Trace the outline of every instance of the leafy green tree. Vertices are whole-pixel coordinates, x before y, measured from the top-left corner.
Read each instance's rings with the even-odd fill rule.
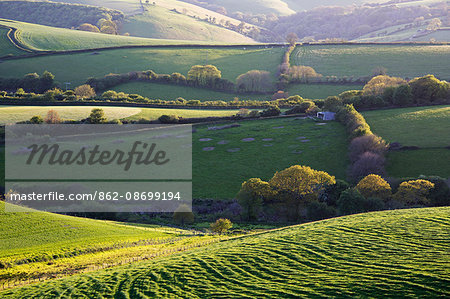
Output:
[[[54,85],[54,80],[55,76],[51,73],[47,71],[44,71],[44,72],[40,78],[40,91],[41,93],[51,89]]]
[[[382,199],[383,201],[387,201],[391,198],[392,194],[392,190],[390,185],[380,175],[370,174],[365,177],[357,184],[356,189],[366,198],[372,197]]]
[[[373,78],[364,86],[363,90],[363,94],[366,95],[381,95],[386,87],[396,87],[400,85],[407,83],[404,79],[396,77],[392,77],[384,75],[380,75]]]
[[[187,76],[187,80],[193,83],[194,85],[203,86],[213,87],[216,80],[221,78],[221,71],[218,70],[216,66],[210,65],[193,65],[189,71]]]
[[[432,102],[436,100],[445,98],[447,96],[450,86],[447,82],[441,81],[432,75],[427,75],[427,76],[416,78],[410,81],[409,84],[411,88],[413,96],[417,103],[421,103]]]
[[[294,219],[299,219],[301,212],[301,208],[305,207],[306,203],[311,200],[317,200],[320,192],[321,192],[325,189],[327,185],[335,184],[336,182],[335,178],[327,173],[322,171],[318,171],[306,166],[295,165],[276,173],[269,182],[270,186],[277,192],[277,198],[280,200],[285,202],[291,213],[290,217]]]
[[[216,222],[212,223],[211,223],[210,227],[212,231],[216,233],[223,234],[227,232],[233,226],[231,221],[228,219],[224,218],[221,218],[216,220]]]
[[[99,108],[94,108],[93,110],[92,108],[90,115],[87,120],[91,124],[100,124],[108,122],[103,109]]]
[[[238,202],[242,208],[242,216],[248,220],[254,220],[257,218],[262,206],[263,201],[271,199],[275,194],[270,185],[266,182],[258,178],[252,178],[242,183],[241,189],[237,195]]]
[[[400,185],[397,191],[394,195],[394,199],[405,203],[409,205],[427,205],[430,201],[428,197],[430,191],[434,188],[434,184],[429,181],[420,179],[418,180],[414,180],[403,182]]]
[[[265,71],[257,70],[252,70],[238,76],[236,80],[237,88],[238,86],[238,91],[243,92],[265,92],[269,91],[273,89],[273,84],[272,79],[269,72]]]
[[[44,119],[39,115],[37,115],[33,116],[30,120],[30,123],[33,124],[40,124],[44,123]]]

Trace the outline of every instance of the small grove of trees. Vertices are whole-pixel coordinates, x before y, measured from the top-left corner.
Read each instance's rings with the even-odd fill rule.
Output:
[[[370,80],[364,87],[363,90],[363,94],[366,95],[381,95],[387,87],[396,87],[406,83],[404,79],[396,77],[392,77],[385,75],[378,75]]]
[[[187,81],[188,80],[194,83],[194,85],[203,86],[214,86],[216,80],[221,78],[221,71],[218,70],[216,66],[210,65],[194,65],[196,66],[192,66],[188,73],[187,77]]]
[[[297,65],[299,66],[293,66],[289,67],[287,73],[289,80],[289,82],[294,82],[307,83],[313,79],[320,78],[323,76],[314,70],[314,68],[307,66]]]
[[[99,33],[100,31],[98,27],[94,25],[88,23],[84,23],[77,27],[78,30],[90,32]]]
[[[267,92],[273,90],[274,87],[270,73],[268,71],[256,70],[252,70],[237,77],[236,82],[237,88],[239,92]]]
[[[55,85],[54,79],[55,77],[53,74],[47,71],[44,71],[41,76],[36,73],[31,73],[27,74],[22,78],[18,79],[16,78],[0,78],[0,90],[8,91],[15,90],[20,88],[29,93],[33,92],[36,93],[43,93],[50,89],[52,89]]]

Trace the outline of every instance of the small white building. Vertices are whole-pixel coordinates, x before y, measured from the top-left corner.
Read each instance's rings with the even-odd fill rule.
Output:
[[[337,113],[327,111],[325,112],[318,112],[316,117],[322,120],[327,121],[335,120],[335,114]]]

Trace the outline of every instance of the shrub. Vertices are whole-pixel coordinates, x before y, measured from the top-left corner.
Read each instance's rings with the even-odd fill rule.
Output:
[[[450,205],[450,189],[445,179],[436,176],[426,177],[422,177],[421,175],[420,179],[424,179],[429,181],[434,184],[434,188],[429,193],[428,197],[432,206],[446,206]]]
[[[350,168],[350,176],[355,182],[370,174],[384,175],[385,171],[384,167],[385,159],[384,157],[378,154],[370,152],[364,152],[360,157]]]
[[[164,124],[174,124],[179,122],[179,117],[175,115],[163,115],[158,118],[159,122],[163,123]]]
[[[420,179],[418,180],[414,180],[403,182],[400,185],[397,191],[394,195],[394,199],[405,203],[409,205],[424,205],[429,203],[431,201],[427,197],[432,189],[434,188],[434,184],[429,181]]]
[[[365,199],[360,193],[358,190],[351,188],[353,189],[348,189],[342,192],[341,196],[337,202],[338,209],[341,214],[344,215],[357,213],[364,212],[363,203]]]
[[[221,218],[216,220],[216,221],[217,222],[211,223],[210,227],[212,231],[216,233],[223,234],[227,232],[231,227],[232,229],[232,222],[228,219],[224,218]]]
[[[87,119],[87,122],[91,124],[100,124],[108,122],[105,116],[104,110],[99,108],[94,108],[93,110],[92,108],[90,115]]]
[[[302,107],[299,105],[297,105],[290,109],[285,112],[286,115],[296,114],[305,113],[303,107]]]
[[[251,70],[246,73],[241,75],[237,77],[236,82],[237,87],[239,92],[266,92],[272,90],[273,86],[272,79],[269,72],[267,71],[255,70]]]
[[[368,135],[357,137],[352,140],[349,146],[349,151],[350,161],[354,162],[359,159],[362,154],[366,152],[370,152],[382,155],[386,152],[387,148],[386,142],[382,138],[372,134],[368,134]]]
[[[33,124],[40,124],[44,123],[44,119],[41,116],[37,115],[35,116],[34,116],[30,119],[30,123]]]
[[[241,206],[241,215],[247,220],[253,220],[257,219],[258,215],[261,210],[263,201],[263,198],[258,196],[255,197],[251,192],[243,190],[240,190],[236,197],[240,206]]]
[[[61,123],[61,119],[57,111],[53,110],[49,110],[44,120],[46,124],[56,124]]]
[[[199,86],[206,86],[213,87],[216,79],[220,79],[221,77],[221,73],[217,68],[216,66],[210,65],[193,65],[189,71],[187,76],[187,80],[193,84]]]
[[[277,106],[272,106],[268,108],[261,112],[261,116],[264,117],[268,117],[277,116],[281,114],[281,111],[279,107]]]
[[[382,177],[378,175],[370,174],[364,178],[357,184],[356,189],[366,198],[378,198],[384,200],[382,201],[387,201],[391,198],[392,194],[392,190],[390,185]]]

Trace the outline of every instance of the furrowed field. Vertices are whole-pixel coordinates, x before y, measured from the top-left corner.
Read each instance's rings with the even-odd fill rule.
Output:
[[[239,122],[241,127],[232,128],[216,131],[208,130],[208,126],[196,126],[197,132],[193,134],[193,184],[194,198],[233,198],[239,190],[242,183],[250,178],[256,177],[266,180],[270,179],[276,171],[280,171],[292,165],[306,165],[318,170],[326,171],[340,179],[345,179],[347,162],[347,139],[345,131],[342,125],[336,122],[331,122],[324,125],[319,125],[311,120],[295,118],[287,118],[274,120],[262,120]]]
[[[431,107],[421,107],[397,109],[372,111],[364,113],[364,116],[371,127],[373,132],[381,136],[389,142],[398,142],[404,146],[408,146],[419,147],[414,150],[391,151],[388,155],[388,171],[389,175],[397,177],[403,177],[423,175],[438,175],[446,178],[450,177],[450,165],[444,161],[450,161],[450,151],[447,146],[450,146],[450,106],[435,106]]]
[[[139,260],[152,258],[165,252],[183,250],[194,247],[213,240],[213,237],[194,236],[193,232],[165,227],[155,226],[138,226],[128,225],[117,222],[104,221],[73,217],[49,213],[39,213],[23,208],[25,212],[17,213],[4,212],[6,203],[0,202],[0,223],[3,227],[1,235],[2,243],[0,247],[0,287],[11,287],[15,283],[25,284],[35,279],[46,279],[60,277],[81,272],[86,272]]]
[[[20,50],[11,43],[8,38],[7,35],[10,29],[8,28],[0,27],[0,57],[6,56],[9,55],[17,55],[24,54],[27,52]]]
[[[159,259],[72,277],[60,280],[3,292],[2,296],[6,298],[45,297],[90,297],[145,298],[175,296],[199,298],[207,294],[217,297],[363,297],[369,294],[375,297],[429,298],[446,297],[450,295],[450,266],[448,248],[450,236],[450,208],[427,208],[378,212],[354,215],[290,227],[266,233],[226,241],[196,250]]]
[[[69,55],[53,55],[0,62],[0,73],[7,77],[22,77],[26,74],[32,72],[42,73],[47,70],[56,76],[56,80],[62,83],[69,82],[75,87],[84,83],[90,77],[102,77],[110,73],[124,73],[134,71],[152,70],[158,73],[170,74],[174,72],[179,72],[185,75],[193,65],[206,63],[216,65],[222,72],[222,77],[234,81],[239,75],[255,68],[271,72],[274,76],[284,50],[280,48],[229,48],[173,48],[167,49],[153,49],[149,48],[108,50],[89,53],[80,53]]]
[[[406,78],[413,78],[429,74],[433,74],[441,79],[450,79],[450,70],[445,62],[450,60],[450,45],[409,45],[405,46],[399,45],[314,45],[297,47],[291,55],[291,64],[312,66],[319,73],[325,76],[352,76],[356,77],[365,76],[370,76],[374,68],[383,67],[387,68],[388,75]]]

